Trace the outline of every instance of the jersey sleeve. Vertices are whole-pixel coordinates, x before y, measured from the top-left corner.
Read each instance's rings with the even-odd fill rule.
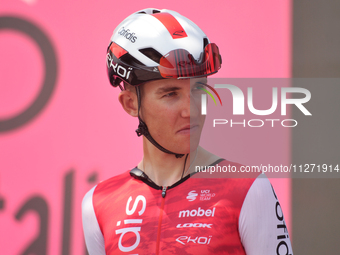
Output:
[[[100,229],[95,213],[93,205],[93,194],[95,187],[87,193],[83,199],[82,206],[82,216],[83,228],[85,239],[86,244],[89,255],[105,255],[105,247],[104,238]]]
[[[239,218],[239,231],[241,240],[247,255],[264,255],[280,254],[293,255],[290,239],[281,207],[274,190],[265,175],[260,175],[253,183],[248,192],[242,206]]]

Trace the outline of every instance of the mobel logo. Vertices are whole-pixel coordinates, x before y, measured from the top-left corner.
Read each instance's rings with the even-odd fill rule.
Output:
[[[311,95],[310,91],[304,88],[290,87],[281,87],[281,105],[280,103],[281,110],[281,115],[287,115],[287,105],[294,105],[305,115],[312,115],[305,107],[303,104],[307,103],[311,99]],[[227,89],[231,92],[233,100],[233,115],[245,115],[245,96],[241,89],[234,85],[224,84],[215,84],[215,88],[220,88]],[[263,116],[273,114],[277,110],[278,106],[278,88],[272,88],[272,106],[268,109],[260,110],[255,108],[253,102],[253,88],[249,87],[247,89],[247,105],[250,112],[256,115]],[[207,112],[207,94],[202,94],[201,114],[206,116]],[[287,93],[296,94],[302,94],[305,96],[302,98],[287,98]]]

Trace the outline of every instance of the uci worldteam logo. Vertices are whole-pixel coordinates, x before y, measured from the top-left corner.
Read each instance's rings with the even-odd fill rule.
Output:
[[[207,96],[208,93],[211,98],[212,98],[216,106],[217,104],[217,103],[214,97],[211,92],[210,93],[207,89],[200,87],[198,87],[198,88],[207,93],[206,94],[202,94],[201,98],[201,102],[202,106],[201,109],[201,113],[202,115],[206,115],[207,113]],[[214,92],[218,99],[222,107],[222,103],[221,99],[219,95],[215,89],[209,85],[204,83],[200,83],[200,84],[205,86],[209,88],[210,90]]]
[[[196,193],[196,190],[193,190],[189,192],[187,197],[186,197],[189,202],[191,202],[195,200],[196,200],[196,198],[198,195],[198,193]]]

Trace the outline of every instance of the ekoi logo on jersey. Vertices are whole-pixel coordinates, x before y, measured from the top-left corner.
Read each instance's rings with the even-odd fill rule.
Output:
[[[140,227],[143,221],[143,219],[128,219],[123,221],[124,223],[124,228],[121,228],[115,231],[116,234],[120,234],[119,240],[118,243],[118,248],[123,252],[128,252],[132,251],[136,248],[137,248],[140,242],[140,235],[141,227]],[[144,196],[140,195],[135,199],[135,200],[131,210],[130,208],[130,204],[132,200],[132,197],[130,196],[127,202],[126,207],[126,215],[131,215],[135,214],[138,204],[141,203],[142,207],[138,212],[138,216],[142,216],[145,211],[146,207],[146,200]],[[127,239],[131,239],[131,234],[135,236],[135,243],[131,245],[124,245],[124,241],[130,241]],[[118,221],[117,224],[118,227],[121,226],[122,221]],[[124,238],[125,234],[126,234],[129,233],[128,238]],[[138,224],[137,226],[135,225]]]
[[[203,236],[199,237],[199,236],[194,237],[190,236],[181,236],[179,237],[175,240],[183,245],[190,244],[202,244],[200,245],[208,244],[210,243],[212,236],[205,237]]]
[[[206,94],[202,94],[201,99],[202,103],[201,112],[202,115],[206,115],[207,111],[207,96]],[[199,83],[199,84],[204,86],[208,88],[214,92],[218,98],[221,105],[222,107],[222,102],[220,97],[216,90],[214,88],[207,84],[203,83]],[[214,97],[211,92],[210,92],[206,89],[202,87],[198,87],[198,89],[200,89],[207,93],[213,100],[215,104],[216,106],[217,104],[217,103]]]

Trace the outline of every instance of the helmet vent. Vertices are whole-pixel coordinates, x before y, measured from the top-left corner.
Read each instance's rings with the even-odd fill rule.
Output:
[[[153,14],[162,12],[159,10],[154,9],[152,12],[153,12]]]
[[[209,43],[209,42],[207,38],[203,38],[203,50]]]
[[[139,51],[157,63],[159,63],[161,58],[162,58],[163,55],[156,50],[152,48],[146,48],[142,49],[139,49]]]
[[[146,12],[142,11],[141,11],[136,14],[146,14]]]
[[[128,53],[125,54],[120,57],[120,59],[121,61],[128,65],[133,66],[145,66],[145,64],[144,64],[138,60]]]

